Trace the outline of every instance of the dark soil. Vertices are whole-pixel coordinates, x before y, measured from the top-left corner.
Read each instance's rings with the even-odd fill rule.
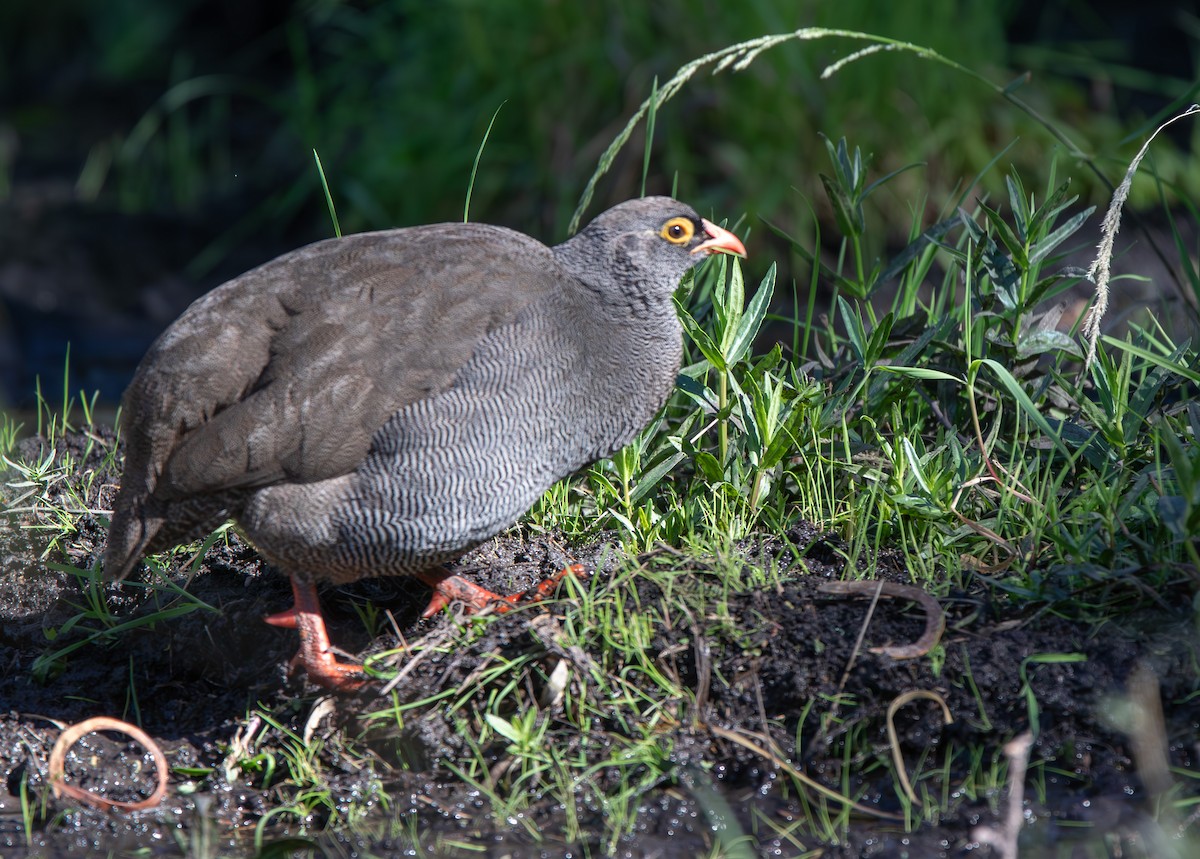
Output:
[[[1148,734],[1148,745],[1165,744],[1170,765],[1195,772],[1200,766],[1196,620],[1186,592],[1158,594],[1160,605],[1098,626],[1054,615],[1017,616],[1003,597],[980,584],[945,598],[944,660],[897,661],[869,652],[870,646],[913,641],[925,626],[919,611],[900,600],[881,600],[854,655],[869,602],[821,595],[818,584],[844,575],[837,542],[799,521],[786,535],[743,546],[738,560],[747,572],[777,564],[787,573],[782,587],[728,593],[710,617],[694,617],[654,643],[656,664],[697,693],[663,729],[664,767],[643,797],[634,834],[616,846],[616,856],[711,856],[722,817],[726,839],[740,831],[752,856],[945,857],[999,855],[974,841],[973,828],[1001,821],[1007,796],[1003,772],[989,781],[970,776],[972,749],[986,770],[1003,761],[1002,746],[1029,726],[1032,700],[1022,691],[1021,661],[1036,654],[1082,653],[1087,661],[1034,663],[1027,674],[1040,725],[1027,779],[1022,856],[1155,856],[1153,839],[1177,836],[1157,823],[1133,742],[1117,727],[1130,676],[1142,665],[1158,679],[1165,716],[1165,736]],[[331,799],[303,818],[277,810],[302,791],[286,773],[283,751],[303,735],[320,695],[287,671],[296,637],[259,619],[290,604],[288,583],[234,535],[212,547],[190,576],[189,558],[180,556],[166,575],[207,607],[113,633],[59,657],[42,675],[35,662],[84,638],[100,621],[81,619],[90,585],[70,568],[94,568],[105,541],[101,516],[85,515],[73,537],[39,561],[44,541],[15,513],[0,536],[0,855],[13,856],[142,856],[345,855],[611,856],[607,845],[586,835],[567,840],[567,812],[550,798],[532,801],[525,823],[495,818],[485,798],[450,770],[469,749],[444,701],[407,713],[403,726],[382,727],[365,715],[387,708],[377,686],[340,700],[315,727],[319,751],[314,766]],[[553,633],[576,609],[561,599],[492,619],[481,631],[457,630],[448,616],[419,620],[427,591],[414,581],[380,580],[323,593],[334,642],[361,658],[399,645],[386,609],[407,642],[438,634],[457,646],[425,651],[391,693],[407,703],[461,686],[488,657],[586,661],[597,654],[563,652]],[[47,778],[47,757],[63,726],[100,714],[138,723],[160,743],[173,768],[167,797],[157,809],[135,813],[103,812],[51,795]],[[904,824],[855,812],[834,840],[809,823],[818,799],[761,752],[730,739],[735,733],[764,747],[769,738],[789,764],[871,810],[901,813],[886,726],[888,705],[913,689],[936,690],[955,718],[946,726],[934,701],[914,700],[895,716],[900,747],[910,772],[923,760],[921,786],[946,808],[937,823]],[[500,591],[516,591],[573,560],[592,568],[593,586],[605,587],[614,567],[611,541],[569,547],[547,535],[514,529],[460,560],[457,569]],[[152,792],[154,770],[140,748],[117,734],[90,734],[67,757],[68,780],[116,799],[136,800]],[[102,586],[114,623],[124,623],[188,601],[136,582]],[[680,587],[700,586],[718,563],[661,553],[641,559],[646,569],[675,565]],[[96,474],[89,503],[102,511],[110,504],[116,477],[102,459],[108,438],[87,454]],[[580,791],[577,832],[600,832],[606,811],[590,792]],[[645,576],[636,591],[642,607],[661,599],[661,575]],[[567,752],[580,748],[576,733],[557,721],[546,737]],[[356,604],[379,609],[378,634],[368,635]],[[500,779],[508,754],[500,743],[484,750]],[[1198,794],[1194,775],[1169,789],[1173,801]],[[880,575],[907,583],[907,572],[884,556]],[[597,792],[616,785],[623,773],[596,773]],[[59,447],[87,453],[86,437],[75,434]],[[239,765],[229,747],[249,743]],[[615,721],[602,728],[620,740]]]

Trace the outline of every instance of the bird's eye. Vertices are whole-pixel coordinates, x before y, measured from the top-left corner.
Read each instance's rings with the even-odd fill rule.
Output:
[[[659,234],[666,240],[674,244],[680,245],[688,243],[693,237],[696,227],[690,219],[683,217],[676,217],[666,221]]]

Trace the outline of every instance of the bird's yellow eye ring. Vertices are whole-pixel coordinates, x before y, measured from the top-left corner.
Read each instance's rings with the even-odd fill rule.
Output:
[[[674,217],[665,222],[660,232],[662,237],[673,244],[684,245],[691,241],[695,232],[695,224],[687,217]]]

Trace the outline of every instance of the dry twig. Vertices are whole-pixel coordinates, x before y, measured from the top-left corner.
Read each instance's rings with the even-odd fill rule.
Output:
[[[1005,745],[1004,751],[1009,761],[1009,803],[1003,827],[977,826],[972,831],[972,839],[992,845],[999,853],[999,859],[1018,859],[1018,838],[1023,820],[1023,804],[1024,780],[1027,769],[1029,754],[1033,741],[1032,733],[1027,731]]]
[[[920,588],[884,581],[858,580],[824,582],[818,588],[820,592],[837,595],[860,596],[875,599],[881,596],[904,598],[918,603],[925,613],[926,626],[921,636],[913,643],[906,645],[889,645],[868,649],[873,653],[885,655],[898,660],[919,658],[928,654],[939,642],[945,628],[945,615],[935,598]]]
[[[167,788],[168,768],[164,753],[154,740],[137,726],[109,717],[91,718],[67,728],[61,733],[51,752],[49,760],[49,777],[55,797],[68,796],[103,810],[141,811],[157,806],[165,796]],[[85,735],[96,731],[113,731],[125,734],[133,739],[149,752],[155,763],[157,779],[157,785],[153,793],[145,800],[134,802],[110,800],[98,794],[65,782],[65,761],[67,752]]]
[[[896,697],[887,708],[887,730],[897,776],[906,795],[914,805],[919,806],[923,804],[916,795],[907,774],[905,763],[900,750],[899,740],[895,726],[895,715],[899,708],[913,700],[920,698],[935,700],[942,708],[944,724],[951,724],[954,720],[947,704],[942,696],[934,690],[912,690]]]

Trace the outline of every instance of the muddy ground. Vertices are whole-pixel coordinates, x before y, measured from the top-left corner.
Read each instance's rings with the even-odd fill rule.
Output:
[[[531,802],[525,824],[494,819],[480,793],[464,785],[449,768],[468,748],[439,704],[399,729],[367,725],[360,715],[381,709],[374,688],[342,698],[315,730],[324,741],[317,759],[332,805],[303,819],[278,810],[296,791],[264,758],[231,766],[230,746],[249,738],[259,750],[283,749],[289,731],[301,736],[321,695],[288,672],[296,634],[261,623],[260,617],[290,604],[288,583],[234,536],[209,550],[189,580],[186,557],[179,557],[168,577],[209,606],[74,649],[39,675],[37,660],[84,638],[88,583],[62,567],[92,568],[103,548],[102,518],[88,514],[73,537],[41,561],[42,535],[23,529],[30,517],[17,515],[0,535],[0,855],[21,856],[390,856],[714,856],[714,821],[745,837],[728,855],[859,857],[992,857],[1000,854],[974,839],[977,825],[997,825],[1006,809],[1003,773],[989,784],[970,776],[970,749],[980,750],[985,768],[1003,761],[1003,744],[1028,727],[1031,709],[1018,666],[1032,654],[1083,653],[1085,661],[1038,663],[1027,673],[1040,724],[1026,784],[1022,857],[1163,856],[1196,844],[1200,722],[1194,589],[1182,584],[1099,626],[1041,611],[1021,611],[981,578],[945,599],[944,658],[899,661],[869,651],[870,646],[914,641],[925,627],[920,611],[900,600],[879,603],[856,653],[869,602],[822,595],[817,586],[844,574],[836,542],[799,522],[786,535],[742,546],[740,561],[747,570],[775,563],[786,572],[785,584],[727,596],[728,625],[658,635],[652,656],[697,694],[685,717],[664,728],[663,747],[671,750],[660,777],[643,793],[635,832],[614,847],[595,837],[607,811],[588,793],[573,810],[581,835],[567,839],[568,812],[548,798]],[[567,621],[575,608],[561,599],[498,618],[472,641],[445,614],[424,622],[418,615],[429,593],[415,581],[381,580],[323,592],[333,640],[352,654],[369,655],[398,645],[390,621],[369,636],[355,604],[388,610],[408,643],[433,634],[460,645],[426,653],[394,689],[400,701],[413,701],[462,684],[488,655],[587,658],[596,654],[558,654],[546,629]],[[172,768],[167,796],[155,810],[107,813],[49,793],[48,755],[63,726],[99,714],[138,723],[163,747]],[[945,726],[933,701],[908,703],[895,717],[900,747],[910,770],[926,756],[924,787],[946,804],[939,821],[913,827],[856,811],[843,834],[831,840],[805,821],[818,802],[772,760],[732,736],[772,741],[790,765],[875,812],[901,813],[885,721],[890,702],[913,689],[936,690],[955,718]],[[611,541],[568,547],[552,537],[515,529],[463,558],[457,569],[498,590],[518,590],[573,559],[590,567],[594,586],[603,587],[613,570]],[[137,800],[153,790],[153,767],[138,747],[117,734],[90,734],[67,756],[68,779],[113,798]],[[1120,728],[1130,678],[1141,665],[1157,680],[1165,717],[1161,731],[1146,721],[1140,748]],[[127,583],[103,587],[114,623],[136,620],[162,608],[164,593]],[[1148,750],[1164,747],[1174,773],[1157,803],[1146,785]],[[643,559],[645,566],[678,565],[677,577],[705,578],[707,562],[660,556]],[[89,500],[100,510],[110,504],[116,476],[101,469]],[[546,738],[568,750],[578,739],[566,726],[555,723]],[[637,586],[642,606],[662,596],[653,576]],[[880,575],[906,583],[907,572],[885,556]],[[505,742],[483,750],[499,773],[505,765]],[[342,819],[353,807],[356,825],[324,833],[328,819]],[[597,772],[595,788],[614,787],[622,773]],[[950,748],[961,750],[941,772],[934,772]],[[85,439],[74,435],[66,444],[82,454]]]

